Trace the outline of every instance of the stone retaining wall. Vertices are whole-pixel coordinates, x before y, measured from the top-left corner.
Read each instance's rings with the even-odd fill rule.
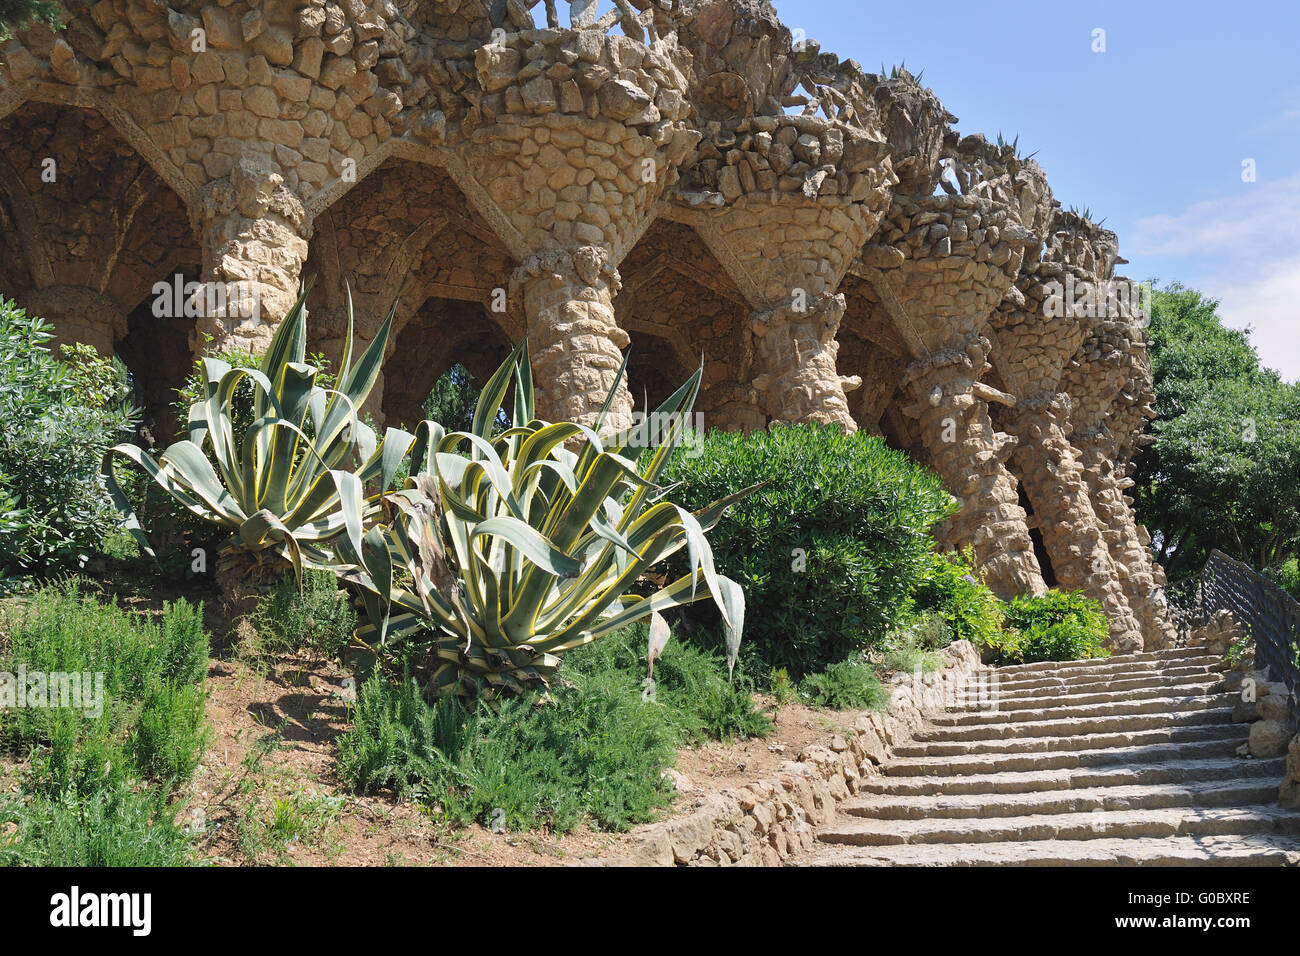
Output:
[[[777,775],[742,787],[705,793],[674,813],[671,818],[635,830],[603,864],[651,866],[774,866],[813,846],[816,826],[832,821],[839,802],[858,792],[862,780],[878,775],[880,765],[926,721],[926,715],[939,712],[969,690],[972,676],[983,667],[974,646],[967,641],[952,643],[938,672],[918,679],[906,674],[895,675],[889,714],[864,714],[854,725],[825,743],[807,747],[795,761],[787,761]]]

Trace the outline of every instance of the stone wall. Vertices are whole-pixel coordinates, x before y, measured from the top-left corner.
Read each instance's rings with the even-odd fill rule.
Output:
[[[64,0],[62,31],[35,25],[0,45],[0,124],[8,148],[0,164],[0,291],[53,320],[60,336],[124,356],[165,434],[170,397],[195,351],[232,346],[260,349],[307,278],[314,353],[340,355],[350,292],[360,340],[369,340],[395,302],[390,355],[368,409],[379,419],[410,424],[435,378],[457,361],[481,378],[510,344],[529,334],[542,415],[590,421],[632,349],[610,421],[617,425],[705,362],[704,424],[752,430],[777,421],[817,421],[879,433],[937,469],[963,508],[937,535],[944,546],[973,547],[1000,595],[1044,590],[1036,537],[1057,581],[1085,589],[1107,604],[1116,648],[1169,639],[1157,595],[1164,580],[1124,493],[1151,399],[1141,315],[1120,307],[1048,316],[1050,282],[1111,280],[1120,261],[1114,235],[1059,207],[1041,169],[1008,144],[958,132],[938,97],[903,69],[879,76],[793,35],[764,0],[620,0],[616,5],[519,0]]]
[[[910,741],[912,733],[925,724],[926,716],[940,712],[968,694],[973,679],[983,668],[972,644],[959,640],[946,649],[946,657],[937,673],[923,677],[896,674],[888,713],[863,715],[852,727],[831,737],[827,744],[809,746],[792,761],[786,761],[778,775],[742,787],[682,797],[685,806],[677,808],[669,819],[634,830],[603,863],[608,865],[773,866],[814,845],[814,828],[835,818],[838,803],[859,791],[860,781],[879,775],[894,747]]]

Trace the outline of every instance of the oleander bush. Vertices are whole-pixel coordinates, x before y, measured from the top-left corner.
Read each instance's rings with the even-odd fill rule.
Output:
[[[78,567],[120,523],[102,484],[98,464],[106,449],[131,434],[137,414],[122,398],[124,371],[86,346],[72,347],[65,362],[51,351],[54,326],[39,317],[29,316],[11,301],[0,297],[0,458],[0,577],[49,574]]]
[[[748,601],[746,648],[742,660],[750,674],[765,674],[782,667],[795,680],[846,659],[857,650],[877,645],[911,613],[911,594],[933,566],[931,528],[956,510],[956,502],[936,475],[875,437],[811,425],[785,425],[750,434],[714,431],[675,450],[663,479],[686,508],[696,508],[745,486],[763,483],[753,495],[731,507],[711,536],[717,566],[740,584]],[[701,640],[709,642],[714,621],[706,614],[697,616]]]

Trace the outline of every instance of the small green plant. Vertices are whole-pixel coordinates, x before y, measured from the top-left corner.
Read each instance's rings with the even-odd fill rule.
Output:
[[[913,641],[909,641],[890,648],[885,652],[883,662],[887,671],[913,673],[931,673],[938,669],[942,657],[938,652],[928,649]]]
[[[261,649],[267,653],[290,653],[305,649],[328,659],[339,656],[356,626],[357,618],[345,591],[341,590],[332,572],[321,570],[305,571],[301,587],[287,574],[273,589],[262,596],[249,619],[259,637]]]
[[[807,675],[800,683],[800,694],[810,706],[834,709],[884,710],[888,707],[889,695],[887,688],[881,683],[874,670],[867,662],[858,657],[831,664],[821,672]]]
[[[913,600],[916,613],[942,623],[950,640],[969,640],[979,648],[997,642],[1000,638],[1005,617],[1003,606],[984,582],[980,573],[976,571],[973,552],[968,549],[963,552],[930,552]],[[944,632],[927,630],[928,639],[933,640]],[[927,628],[937,627],[931,623]]]
[[[1226,663],[1233,668],[1238,667],[1249,652],[1253,651],[1253,642],[1244,636],[1232,641],[1227,648],[1224,657]]]
[[[770,691],[779,707],[789,703],[797,697],[797,690],[790,678],[786,668],[772,668],[769,677],[769,685]]]
[[[267,834],[279,843],[308,843],[324,835],[340,818],[346,803],[345,798],[320,794],[311,789],[300,789],[291,795],[273,800],[266,826]]]
[[[1108,656],[1106,645],[1108,629],[1100,604],[1079,592],[1063,592],[1052,590],[1041,596],[1021,596],[1004,603],[1006,626],[1002,635],[981,648],[985,662],[996,665],[1045,661],[1064,661]]]

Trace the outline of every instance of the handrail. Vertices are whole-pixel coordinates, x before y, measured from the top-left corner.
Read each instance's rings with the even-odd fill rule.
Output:
[[[1255,641],[1255,662],[1269,668],[1272,678],[1285,684],[1289,690],[1292,722],[1300,724],[1300,629],[1300,604],[1278,585],[1250,567],[1217,550],[1212,551],[1200,574],[1167,587],[1171,616],[1178,631],[1178,643],[1184,646],[1193,630],[1206,624],[1216,612],[1227,608]]]

